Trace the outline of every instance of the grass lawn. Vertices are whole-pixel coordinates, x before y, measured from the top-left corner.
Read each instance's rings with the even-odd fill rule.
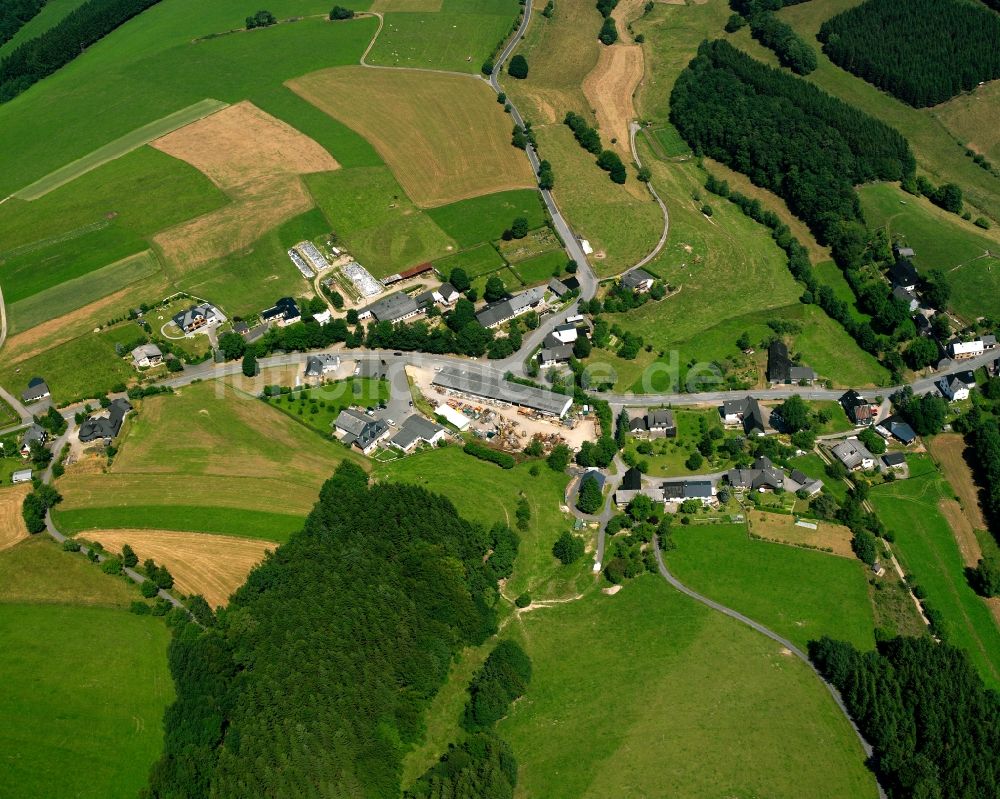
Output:
[[[825,411],[830,416],[830,420],[822,424],[815,424],[814,431],[818,435],[825,435],[854,430],[855,426],[848,418],[841,404],[835,400],[813,400],[808,402],[810,409],[815,412]]]
[[[680,580],[698,592],[729,606],[770,627],[804,649],[809,641],[825,635],[850,642],[862,650],[874,648],[872,608],[868,598],[864,565],[860,561],[826,553],[750,539],[744,525],[706,525],[702,526],[675,526],[673,535],[678,547],[666,555],[670,568]]]
[[[548,283],[556,272],[561,274],[569,259],[563,250],[553,250],[519,262],[512,267],[525,286],[531,286]]]
[[[636,454],[637,459],[649,462],[649,474],[659,476],[684,476],[692,473],[684,464],[692,452],[696,451],[697,445],[701,438],[701,425],[703,420],[709,430],[715,428],[724,429],[717,409],[695,410],[674,409],[673,413],[678,430],[677,438],[654,438],[647,441],[653,449],[653,454],[641,454],[636,449],[642,439],[630,438],[626,449]],[[733,463],[720,452],[707,461],[696,471],[703,473],[728,469]],[[727,437],[735,437],[743,433],[735,430],[727,431]],[[723,439],[719,439],[716,444],[721,444]]]
[[[0,773],[0,794],[11,796],[70,796],[102,799],[132,797],[146,784],[149,768],[160,753],[162,742],[162,712],[174,697],[166,656],[169,633],[161,619],[137,616],[118,609],[56,605],[0,604],[0,671],[4,676],[4,690],[0,696],[0,713],[5,721],[0,732],[0,746],[11,755]]]
[[[297,421],[325,436],[331,436],[332,424],[342,409],[352,406],[373,407],[388,400],[390,394],[388,381],[363,378],[351,378],[346,380],[336,381],[314,388],[282,395],[269,399],[268,404],[284,412]]]
[[[333,172],[306,176],[305,180],[317,204],[326,216],[335,232],[354,256],[376,277],[382,277],[398,272],[407,267],[446,256],[458,249],[452,239],[427,215],[411,203],[387,166],[337,170]]]
[[[849,310],[854,318],[863,321],[867,321],[871,318],[857,308],[856,301],[856,296],[847,281],[841,269],[831,260],[826,260],[813,265],[813,272],[819,282],[829,286],[833,291],[836,297],[847,304]]]
[[[57,520],[73,532],[88,528],[133,527],[224,533],[283,541],[312,508],[320,487],[343,458],[363,460],[336,442],[326,440],[260,400],[214,383],[200,383],[185,388],[176,394],[145,399],[139,408],[107,474],[70,468],[57,484],[65,500],[58,506]]]
[[[841,480],[835,480],[826,475],[826,465],[820,456],[814,453],[809,453],[789,460],[791,467],[799,469],[809,476],[823,480],[824,485],[823,490],[831,494],[841,502],[845,497],[849,486]]]
[[[500,470],[495,466],[470,457],[454,446],[424,451],[377,468],[378,478],[417,484],[448,497],[465,518],[488,527],[499,521],[513,525],[519,496],[525,496],[531,509],[530,529],[518,532],[521,540],[515,573],[505,586],[504,593],[511,600],[528,590],[534,600],[557,598],[575,594],[583,585],[592,582],[588,575],[590,559],[565,567],[551,555],[551,547],[562,531],[573,528],[571,518],[559,509],[568,480],[564,474],[553,472],[542,462],[538,476],[531,476],[529,464],[520,464],[511,470]],[[490,502],[483,502],[483,486],[490,486]]]
[[[445,276],[449,276],[454,268],[463,268],[469,277],[473,278],[494,272],[504,267],[505,263],[494,247],[487,244],[482,244],[475,247],[435,260],[435,267]]]
[[[894,548],[905,572],[912,575],[914,581],[926,590],[928,603],[942,614],[946,622],[949,640],[952,644],[965,649],[987,683],[994,687],[1000,686],[1000,631],[985,602],[975,594],[965,579],[963,561],[953,533],[938,506],[939,500],[952,497],[953,492],[928,458],[909,456],[910,478],[880,485],[871,491],[871,501],[883,522],[896,536]]]
[[[140,598],[138,591],[131,581],[123,577],[117,578],[107,575],[80,554],[63,552],[58,544],[47,535],[37,535],[21,542],[15,546],[0,553],[0,606],[7,603],[64,604],[127,608],[132,601]]]
[[[691,154],[690,148],[673,125],[669,123],[664,123],[650,131],[655,138],[660,150],[664,156],[673,158],[674,157],[686,156]]]
[[[931,114],[945,126],[966,147],[984,155],[992,162],[995,169],[1000,158],[1000,132],[995,123],[996,109],[1000,100],[1000,82],[991,81],[972,92],[960,95],[929,110]]]
[[[516,217],[527,218],[529,229],[539,228],[546,223],[546,216],[539,192],[534,189],[521,189],[494,193],[428,209],[427,214],[441,229],[464,249],[499,239],[505,230],[509,228]]]
[[[495,47],[510,33],[518,12],[516,0],[443,0],[439,12],[387,12],[383,29],[367,60],[370,64],[446,70],[478,74],[484,61],[491,56]]]
[[[656,577],[643,575],[612,598],[592,591],[579,601],[522,614],[504,633],[520,638],[532,659],[532,683],[509,717],[498,724],[498,734],[511,743],[519,765],[519,790],[526,796],[548,797],[664,796],[677,797],[875,797],[875,782],[863,765],[864,755],[848,724],[814,674],[798,660],[781,654],[778,646],[745,627],[685,598]]]
[[[1000,253],[1000,233],[995,230],[985,231],[933,205],[925,199],[906,194],[894,184],[876,184],[863,187],[859,191],[867,220],[872,226],[885,227],[891,235],[901,236],[915,251],[914,263],[919,270],[943,269],[952,287],[951,306],[955,312],[966,319],[973,320],[981,316],[1000,317],[1000,257],[984,257],[986,252]]]

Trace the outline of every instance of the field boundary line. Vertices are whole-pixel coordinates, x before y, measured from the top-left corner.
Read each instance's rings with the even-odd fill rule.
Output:
[[[360,58],[359,63],[363,67],[371,69],[394,70],[458,76],[478,80],[483,79],[479,74],[439,69],[403,66],[370,64],[366,60],[375,45],[384,25],[383,13],[375,11],[357,13],[356,18],[374,16],[378,19],[378,26],[371,40]]]
[[[103,165],[135,150],[162,136],[226,108],[229,104],[222,101],[206,98],[133,130],[81,157],[59,168],[15,192],[11,196],[28,201],[37,200],[50,192]]]

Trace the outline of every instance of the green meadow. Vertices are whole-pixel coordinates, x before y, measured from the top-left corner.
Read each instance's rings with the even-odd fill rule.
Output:
[[[472,248],[435,260],[435,266],[443,275],[449,275],[454,268],[463,268],[469,277],[473,278],[496,271],[504,267],[505,263],[495,248],[488,244],[481,244]]]
[[[269,405],[287,414],[297,421],[327,437],[332,434],[332,424],[343,409],[351,406],[374,407],[390,398],[389,382],[364,378],[350,378],[309,389],[276,396],[267,401]]]
[[[866,584],[864,564],[857,560],[750,538],[744,525],[693,525],[675,527],[673,536],[678,548],[666,554],[667,563],[673,573],[689,587],[762,623],[784,636],[804,650],[808,642],[825,635],[850,642],[860,649],[872,649],[874,645],[874,622]]]
[[[208,97],[225,102],[236,102],[295,77],[323,68],[356,63],[375,30],[376,20],[370,17],[336,25],[315,17],[258,30],[201,39],[242,25],[247,9],[232,0],[223,0],[207,8],[193,0],[165,0],[118,29],[59,72],[0,108],[0,152],[9,154],[0,159],[0,195],[10,193],[140,127]],[[285,0],[271,6],[272,13],[326,13],[330,9],[313,2]],[[44,137],[33,135],[38,129],[47,131]]]
[[[715,409],[705,410],[674,409],[672,411],[677,428],[677,436],[670,438],[653,438],[648,441],[653,450],[653,454],[641,454],[635,449],[640,439],[630,438],[625,450],[634,454],[638,460],[647,462],[649,469],[648,474],[659,476],[684,476],[692,473],[684,463],[696,449],[701,436],[701,427],[703,420],[707,430],[715,428],[724,429],[719,412]],[[720,449],[697,470],[701,472],[721,471],[730,467],[732,463]],[[736,437],[736,431],[730,431],[727,437]]]
[[[385,13],[383,29],[367,60],[370,64],[455,71],[478,74],[484,61],[493,54],[494,48],[510,33],[518,11],[516,0],[443,0],[440,11],[430,12],[410,11]]]
[[[506,627],[505,634],[519,639],[532,659],[533,679],[526,693],[497,730],[512,746],[519,765],[519,792],[551,799],[612,796],[729,797],[874,797],[877,790],[856,737],[824,687],[807,666],[752,630],[696,603],[669,588],[659,577],[646,575],[631,582],[615,597],[592,591],[578,601],[521,614]]]
[[[553,250],[516,263],[511,267],[525,286],[531,286],[546,283],[557,273],[562,273],[569,258],[563,250]]]
[[[925,199],[907,194],[893,184],[876,184],[862,187],[859,192],[864,212],[870,225],[884,228],[894,237],[901,237],[916,253],[913,261],[918,270],[940,269],[945,272],[952,289],[951,306],[956,313],[970,321],[982,316],[997,318],[1000,314],[1000,236],[995,230],[985,231],[933,205]]]
[[[965,578],[963,561],[953,532],[938,507],[939,500],[952,497],[953,492],[929,459],[910,456],[910,478],[874,487],[870,499],[880,518],[895,536],[894,550],[906,573],[912,576],[912,581],[926,589],[928,603],[943,615],[946,625],[949,642],[966,650],[986,682],[993,687],[1000,686],[1000,630],[987,605],[971,588]]]
[[[494,193],[428,209],[426,213],[435,223],[463,249],[470,248],[481,243],[500,239],[504,231],[509,228],[515,218],[522,217],[527,220],[529,229],[539,228],[546,223],[546,215],[539,192],[533,189],[522,189]]]
[[[0,653],[0,673],[4,673],[4,690],[0,696],[0,711],[5,721],[0,732],[0,745],[11,755],[0,773],[0,793],[10,796],[71,796],[104,799],[133,797],[146,782],[149,768],[160,752],[162,740],[161,714],[174,695],[166,658],[169,633],[161,619],[135,616],[123,610],[55,605],[1,604],[0,609],[0,634],[5,642]]]
[[[358,260],[376,277],[383,277],[414,265],[446,255],[455,249],[454,241],[424,212],[418,209],[408,198],[388,168],[383,165],[346,169],[306,176],[306,182],[318,206],[324,213],[334,231]]]

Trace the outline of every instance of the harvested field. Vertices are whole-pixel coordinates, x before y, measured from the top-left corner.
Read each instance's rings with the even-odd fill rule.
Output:
[[[958,502],[952,499],[940,499],[938,506],[941,512],[955,536],[965,566],[976,566],[982,555],[981,547],[962,507]]]
[[[290,88],[311,103],[364,136],[376,148],[412,201],[419,206],[429,207],[503,190],[534,187],[535,181],[525,154],[510,145],[511,122],[484,81],[455,76],[397,70],[377,70],[356,66],[323,70],[288,82]]]
[[[849,529],[845,526],[812,520],[807,521],[818,524],[818,529],[814,530],[796,525],[796,516],[754,511],[750,515],[750,529],[756,535],[775,542],[821,549],[832,549],[832,554],[854,558],[850,543],[852,535]]]
[[[201,594],[213,608],[227,603],[230,596],[245,580],[251,569],[263,560],[266,551],[277,549],[278,543],[236,537],[169,531],[124,529],[90,531],[83,537],[99,542],[109,550],[120,552],[123,544],[131,545],[141,562],[149,557],[166,566],[174,577],[177,588],[184,594]]]
[[[644,68],[642,48],[637,45],[616,45],[603,48],[597,64],[584,81],[583,90],[595,113],[602,137],[625,158],[628,164],[631,160],[629,141],[629,123],[637,117],[633,102],[633,95],[643,76]]]
[[[29,536],[21,513],[22,503],[24,499],[31,490],[31,486],[26,484],[11,487],[0,490],[0,551],[8,548]]]
[[[974,480],[972,472],[964,456],[965,442],[961,434],[938,434],[929,442],[929,449],[939,465],[946,479],[959,498],[962,510],[971,529],[988,529],[979,501],[978,488]]]
[[[249,102],[242,102],[156,140],[152,146],[196,167],[233,199],[232,204],[160,233],[154,239],[172,265],[183,266],[183,271],[247,247],[270,229],[313,207],[312,198],[298,179],[299,175],[337,170],[340,165],[321,145],[290,126],[262,111]]]

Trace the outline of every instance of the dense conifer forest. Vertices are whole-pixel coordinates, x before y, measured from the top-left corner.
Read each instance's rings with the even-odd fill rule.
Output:
[[[1000,16],[978,3],[965,0],[869,0],[826,21],[818,32],[824,51],[835,64],[916,107],[932,106],[975,87],[980,82],[1000,77]]]
[[[8,41],[29,21],[40,12],[46,0],[5,0],[0,5],[0,46]]]
[[[670,97],[670,119],[697,153],[708,155],[749,176],[752,181],[784,198],[793,212],[807,223],[821,242],[835,246],[843,235],[858,236],[850,223],[864,223],[854,184],[877,180],[899,180],[914,174],[915,160],[904,137],[890,127],[798,78],[756,61],[722,40],[702,43],[696,56],[679,76]]]
[[[133,17],[158,2],[158,0],[88,0],[43,34],[19,46],[0,62],[0,102],[6,102],[68,63],[90,46]]]
[[[986,687],[962,650],[925,638],[896,638],[880,644],[877,651],[861,653],[846,643],[824,638],[810,644],[810,656],[824,675],[839,689],[854,719],[875,750],[873,766],[891,799],[918,797],[925,799],[989,799],[1000,795],[1000,695]]]
[[[506,527],[484,530],[460,518],[449,501],[417,487],[396,484],[368,486],[368,476],[356,465],[345,462],[325,485],[303,529],[256,568],[209,629],[190,624],[177,631],[168,653],[178,697],[165,716],[165,751],[152,771],[147,797],[400,797],[400,761],[407,747],[422,736],[423,710],[444,681],[454,654],[465,645],[479,644],[496,631],[497,580],[510,574],[516,552],[516,535]],[[446,796],[454,786],[500,786],[495,796],[510,796],[516,767],[506,745],[488,736],[476,737],[451,750],[414,788],[414,797]]]

